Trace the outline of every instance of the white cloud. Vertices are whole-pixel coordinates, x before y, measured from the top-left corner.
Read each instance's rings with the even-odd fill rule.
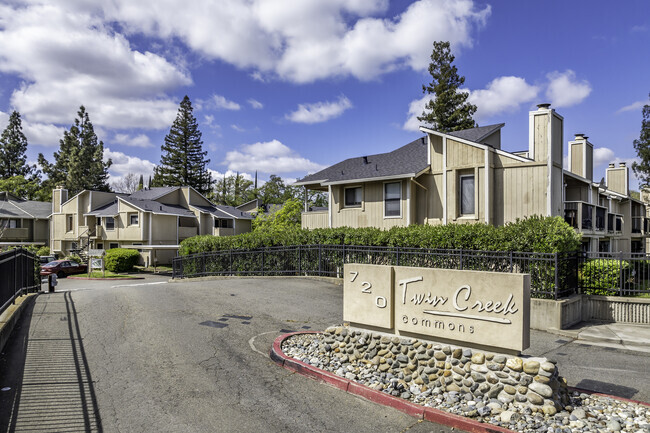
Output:
[[[240,110],[241,106],[237,103],[229,100],[224,97],[225,96],[214,94],[211,101],[217,109],[223,109],[235,111]]]
[[[633,103],[623,107],[618,110],[617,113],[619,113],[629,111],[634,111],[641,110],[646,104],[650,104],[647,100],[640,100],[642,101],[637,101]]]
[[[423,71],[428,64],[432,40],[450,40],[455,47],[472,46],[474,30],[484,25],[491,11],[489,5],[481,9],[471,0],[419,0],[410,5],[400,14],[394,17],[383,17],[388,10],[388,0],[317,0],[296,2],[288,8],[285,0],[222,0],[218,2],[182,2],[178,0],[115,0],[110,2],[102,2],[103,13],[107,20],[115,20],[132,32],[167,39],[178,38],[193,50],[210,59],[219,59],[240,68],[251,69],[253,78],[263,80],[269,73],[294,82],[309,82],[330,77],[351,75],[362,80],[371,79],[387,71],[404,66]]]
[[[527,83],[524,78],[511,76],[505,76],[496,78],[489,83],[485,89],[481,89],[469,91],[470,95],[468,101],[478,106],[474,119],[480,121],[504,113],[517,110],[521,105],[536,98],[539,92],[539,87]],[[422,98],[414,100],[409,103],[408,116],[402,127],[403,129],[411,131],[419,131],[419,127],[423,123],[416,118],[422,115],[426,104],[434,96],[426,94]],[[459,91],[468,92],[464,88]]]
[[[64,133],[66,129],[52,124],[41,123],[23,122],[23,131],[30,145],[39,145],[49,147],[54,147],[60,145],[59,140],[63,138]]]
[[[227,152],[225,162],[229,170],[244,172],[253,172],[257,171],[269,174],[290,173],[300,171],[306,171],[313,172],[325,167],[313,162],[299,155],[287,146],[277,140],[273,140],[268,142],[259,142],[252,144],[243,145],[240,150],[231,151]]]
[[[343,112],[352,107],[352,104],[348,98],[343,95],[341,95],[337,101],[330,102],[330,101],[305,104],[300,104],[296,110],[286,115],[284,117],[293,122],[310,124],[315,123],[320,123],[340,116]]]
[[[577,81],[575,72],[571,70],[567,70],[564,72],[555,71],[547,74],[547,79],[550,81],[546,92],[546,96],[554,107],[569,107],[580,103],[590,94],[592,89],[590,84],[587,80]]]
[[[480,121],[502,113],[515,111],[523,104],[533,100],[538,96],[539,88],[533,85],[528,84],[524,78],[512,76],[503,76],[495,79],[490,82],[485,89],[481,89],[470,92],[469,101],[477,106],[477,111],[475,115],[475,120]]]
[[[191,83],[191,79],[186,72],[157,54],[133,50],[128,40],[87,7],[66,8],[65,4],[27,4],[14,7],[6,5],[0,6],[0,21],[2,25],[0,44],[3,48],[0,60],[0,72],[17,75],[24,81],[11,95],[11,103],[28,121],[49,124],[71,124],[80,105],[86,106],[94,124],[111,128],[161,128],[170,124],[178,104],[165,95],[166,91]]]
[[[425,106],[432,96],[427,94],[420,99],[413,100],[409,104],[408,115],[407,119],[403,125],[403,129],[411,131],[419,131],[419,127],[423,123],[416,118],[422,115]]]
[[[227,177],[234,176],[238,174],[244,179],[251,181],[254,181],[254,174],[243,172],[237,172],[232,170],[228,170],[224,173],[212,169],[208,169],[212,176],[212,179],[216,181],[224,178],[224,176]],[[258,188],[261,184],[258,178]]]
[[[130,156],[122,152],[116,151],[111,151],[109,147],[105,147],[104,152],[104,162],[111,158],[112,164],[109,168],[109,172],[110,182],[115,182],[119,180],[126,174],[131,173],[138,175],[142,174],[146,180],[148,176],[153,175],[153,171],[155,164],[148,160],[139,158],[134,156]]]
[[[250,104],[252,108],[257,109],[262,109],[264,106],[261,102],[256,100],[252,98],[251,98],[249,99],[248,100],[249,105]]]
[[[236,124],[232,124],[230,125],[232,129],[238,132],[246,132],[246,130],[238,125]]]
[[[604,147],[600,147],[598,148],[594,148],[593,153],[593,164],[595,168],[603,164],[607,164],[611,162],[614,162],[615,158],[615,152],[611,149]]]
[[[120,133],[115,135],[112,141],[116,143],[131,147],[143,147],[141,148],[153,147],[149,137],[144,134],[139,134],[134,136]]]

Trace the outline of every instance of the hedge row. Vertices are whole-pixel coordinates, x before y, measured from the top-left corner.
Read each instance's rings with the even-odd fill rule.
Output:
[[[545,217],[533,216],[499,227],[483,224],[413,225],[406,227],[394,227],[389,230],[383,230],[375,228],[351,228],[347,227],[330,229],[293,229],[256,231],[235,236],[221,237],[208,235],[192,237],[181,242],[180,255],[184,256],[197,253],[233,249],[249,250],[264,247],[298,245],[343,245],[390,246],[441,249],[461,249],[495,251],[539,252],[548,253],[578,251],[580,246],[580,236],[560,217]]]
[[[131,271],[138,262],[140,258],[140,255],[138,251],[134,249],[116,248],[107,250],[105,260],[105,268],[110,271],[118,273]]]

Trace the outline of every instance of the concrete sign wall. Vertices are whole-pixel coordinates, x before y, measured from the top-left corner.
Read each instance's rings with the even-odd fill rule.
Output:
[[[530,275],[519,274],[373,265],[346,264],[344,270],[344,319],[356,325],[383,329],[387,332],[405,335],[415,334],[424,338],[450,340],[459,344],[487,347],[512,351],[522,351],[529,347],[530,313]]]

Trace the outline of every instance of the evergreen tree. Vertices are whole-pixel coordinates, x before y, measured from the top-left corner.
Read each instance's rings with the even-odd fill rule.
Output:
[[[43,154],[39,154],[38,161],[48,178],[46,183],[50,189],[60,185],[68,189],[71,196],[84,190],[111,191],[108,182],[108,169],[113,162],[110,160],[103,162],[104,151],[103,142],[98,140],[84,106],[81,106],[74,121],[69,131],[65,131],[63,137],[60,141],[60,150],[54,153],[54,164],[48,163]]]
[[[137,188],[137,190],[142,190],[144,187],[144,179],[142,174],[141,173],[139,180]]]
[[[205,158],[208,152],[202,150],[201,132],[199,131],[196,119],[192,114],[193,110],[189,97],[186,95],[180,104],[177,116],[170,129],[169,133],[165,138],[164,143],[161,148],[162,152],[160,165],[155,167],[153,181],[154,186],[191,186],[205,196],[210,190],[213,182],[207,167],[210,160]]]
[[[418,119],[429,124],[435,129],[442,132],[448,132],[471,128],[477,126],[472,116],[478,108],[467,101],[470,93],[458,90],[465,83],[465,77],[459,76],[456,66],[451,65],[456,58],[451,54],[449,42],[436,41],[433,45],[429,70],[433,80],[427,85],[422,87],[424,93],[431,94],[435,97],[427,102],[425,110]]]
[[[639,138],[634,140],[633,144],[638,156],[641,159],[639,163],[635,162],[631,165],[636,175],[639,179],[641,188],[650,186],[650,104],[645,104],[642,110],[642,124]]]
[[[21,176],[26,179],[31,176],[35,176],[37,172],[35,166],[31,166],[26,163],[26,152],[28,143],[26,138],[22,131],[22,122],[19,112],[13,111],[10,116],[8,124],[0,137],[0,179],[7,179],[16,176]]]

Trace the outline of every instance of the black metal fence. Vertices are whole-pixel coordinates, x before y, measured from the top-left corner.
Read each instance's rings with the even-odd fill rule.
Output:
[[[579,256],[559,254],[464,250],[455,250],[337,245],[301,245],[299,246],[273,247],[249,250],[228,250],[204,253],[174,258],[173,263],[173,278],[182,278],[208,276],[269,276],[290,275],[342,277],[344,263],[355,263],[501,272],[531,273],[531,295],[538,298],[556,299],[575,293],[577,286],[577,270]]]
[[[36,255],[22,248],[19,248],[0,253],[0,302],[2,305],[0,308],[0,314],[20,296],[25,293],[40,288],[40,280],[37,275],[37,271],[39,263],[38,258]]]
[[[579,292],[589,294],[617,296],[650,296],[650,255],[643,253],[582,253],[578,269]]]

